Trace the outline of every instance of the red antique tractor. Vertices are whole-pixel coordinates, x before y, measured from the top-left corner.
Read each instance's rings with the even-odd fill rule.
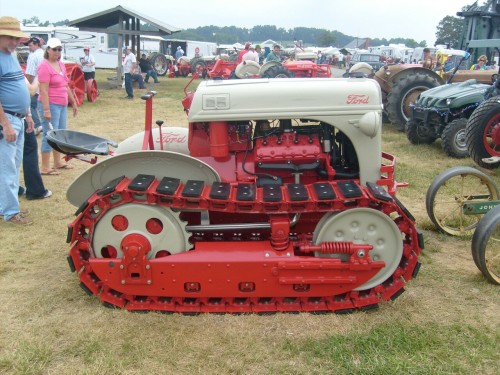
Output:
[[[96,296],[107,305],[132,310],[153,310],[191,314],[203,312],[220,313],[307,311],[342,313],[376,308],[379,302],[396,299],[403,292],[406,282],[417,276],[423,241],[411,214],[395,196],[398,187],[404,185],[394,180],[395,157],[381,151],[381,99],[379,86],[373,80],[311,79],[250,79],[234,81],[204,81],[182,101],[188,115],[189,128],[162,128],[152,129],[152,102],[155,92],[146,93],[146,130],[121,143],[117,153],[92,166],[73,182],[67,193],[68,200],[77,207],[76,218],[69,224],[67,240],[71,247],[68,259],[72,271],[76,271],[85,292]],[[109,140],[64,130],[49,133],[50,144],[70,157],[87,153],[109,155]]]

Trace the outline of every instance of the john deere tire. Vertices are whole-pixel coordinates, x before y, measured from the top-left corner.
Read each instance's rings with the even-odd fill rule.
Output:
[[[430,70],[428,75],[424,71],[420,71],[408,75],[395,82],[387,97],[387,110],[389,119],[397,130],[404,131],[406,123],[410,118],[410,103],[415,103],[419,94],[426,90],[440,85],[441,84],[437,75]]]
[[[464,158],[469,155],[465,138],[465,131],[467,124],[467,118],[460,118],[455,120],[454,120],[445,127],[443,131],[441,136],[442,140],[442,147],[444,152],[449,156],[456,158]]]
[[[471,157],[479,166],[490,169],[497,168],[500,166],[500,162],[490,163],[485,163],[482,159],[500,155],[500,97],[497,96],[486,101],[476,108],[469,119],[466,128],[466,143],[468,151]]]
[[[421,144],[431,144],[438,138],[435,134],[434,130],[426,126],[422,123],[418,121],[414,120],[410,120],[407,124],[406,129],[406,134],[408,139],[411,143],[416,145]]]
[[[271,67],[264,72],[262,76],[264,78],[293,78],[293,73],[281,65],[277,65]]]

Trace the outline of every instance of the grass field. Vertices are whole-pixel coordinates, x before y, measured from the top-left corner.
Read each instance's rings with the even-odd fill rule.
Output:
[[[105,308],[96,297],[88,297],[81,289],[76,275],[70,272],[66,259],[69,248],[66,242],[67,227],[76,209],[66,201],[65,192],[72,180],[90,166],[84,162],[72,161],[76,169],[63,171],[60,176],[44,177],[45,185],[55,193],[49,200],[31,201],[21,198],[21,207],[30,209],[35,225],[20,229],[0,221],[0,374],[405,374],[498,374],[500,365],[499,289],[485,281],[472,259],[469,239],[453,238],[437,233],[425,211],[425,194],[430,183],[437,174],[452,166],[474,165],[470,159],[456,160],[444,155],[439,142],[426,146],[412,146],[403,134],[385,124],[383,150],[397,156],[397,180],[409,182],[410,187],[398,190],[398,196],[417,219],[418,226],[424,231],[426,249],[421,257],[422,267],[418,277],[407,284],[405,293],[395,301],[381,304],[380,309],[369,313],[358,312],[350,315],[277,314],[269,316],[249,315],[209,315],[189,316],[154,313],[141,314]],[[143,129],[145,102],[139,99],[139,89],[134,101],[122,100],[124,89],[107,89],[107,79],[114,73],[100,70],[96,76],[101,95],[95,103],[83,103],[77,117],[68,119],[70,129],[107,137],[119,142]],[[164,120],[167,126],[187,126],[187,121],[180,102],[187,79],[169,79],[161,77],[161,83],[153,88],[158,91],[154,104],[154,119]],[[500,185],[500,171],[493,171],[490,176]]]

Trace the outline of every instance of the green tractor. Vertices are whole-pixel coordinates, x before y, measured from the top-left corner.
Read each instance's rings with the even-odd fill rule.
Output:
[[[413,144],[430,144],[440,137],[443,150],[448,156],[459,158],[467,157],[468,153],[465,136],[467,121],[477,107],[486,99],[496,94],[496,88],[490,84],[479,83],[477,79],[469,79],[465,81],[456,83],[449,83],[454,77],[452,73],[446,84],[422,92],[411,106],[411,114],[406,126],[407,139]],[[490,70],[486,71],[493,83],[499,75]],[[468,53],[464,55],[464,59],[470,57]]]

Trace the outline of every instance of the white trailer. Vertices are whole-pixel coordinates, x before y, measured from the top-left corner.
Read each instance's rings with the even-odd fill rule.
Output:
[[[22,27],[22,31],[32,36],[35,36],[43,39],[45,44],[49,38],[55,37],[61,40],[63,47],[63,59],[78,62],[85,56],[83,50],[86,46],[90,49],[90,53],[95,57],[96,63],[96,68],[106,68],[115,69],[117,66],[117,48],[108,48],[108,35],[104,33],[100,33],[87,31],[81,31],[77,28],[73,27],[59,26],[53,26],[45,27],[28,25]]]

